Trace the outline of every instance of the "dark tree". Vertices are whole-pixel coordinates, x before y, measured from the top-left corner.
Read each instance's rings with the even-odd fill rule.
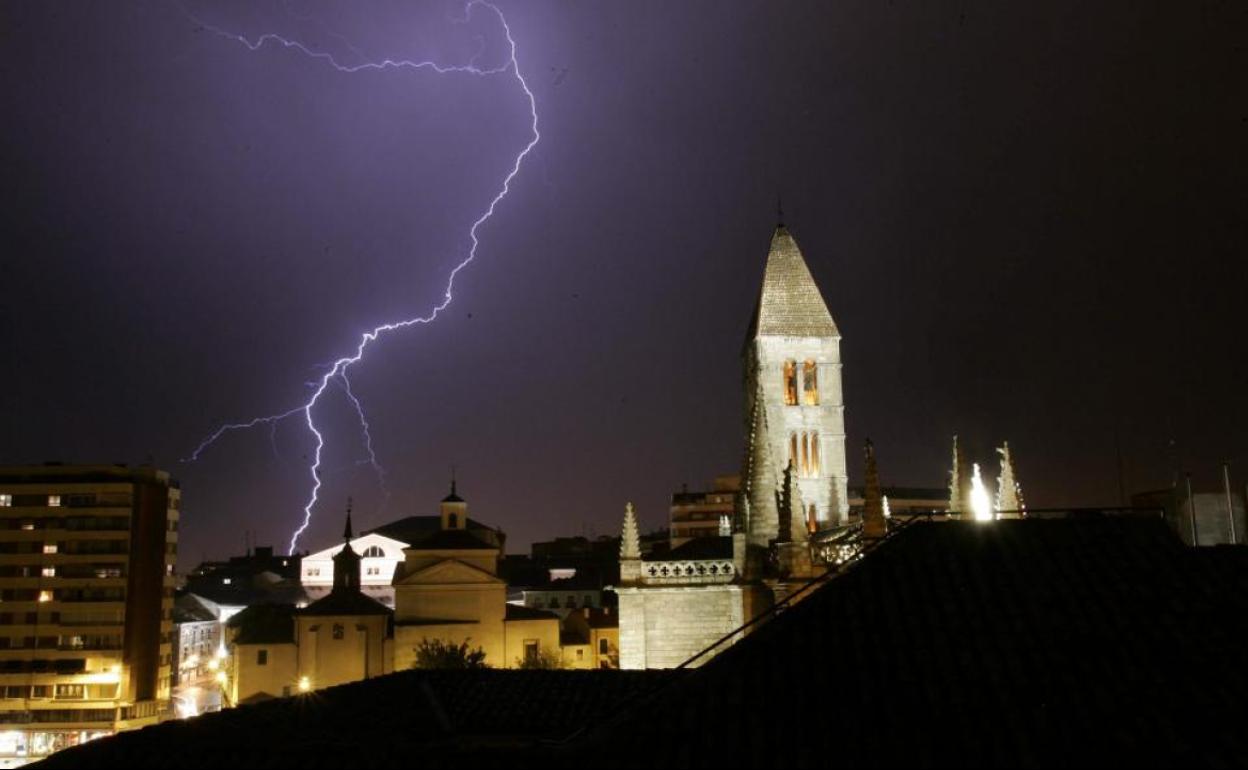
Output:
[[[426,669],[479,669],[487,667],[484,661],[486,654],[482,648],[470,649],[470,639],[466,639],[458,645],[438,639],[423,639],[416,647],[413,668]]]

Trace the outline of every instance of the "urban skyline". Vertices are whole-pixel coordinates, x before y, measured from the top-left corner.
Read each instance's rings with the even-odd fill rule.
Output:
[[[779,14],[749,3],[715,15],[682,4],[589,10],[503,4],[544,124],[544,138],[483,235],[479,260],[464,271],[458,298],[438,323],[386,341],[354,376],[392,492],[388,502],[364,459],[353,416],[340,402],[321,417],[334,435],[321,507],[331,513],[351,493],[365,527],[431,508],[455,464],[467,495],[520,546],[567,531],[613,532],[620,503],[634,499],[644,525],[659,526],[672,492],[738,469],[740,393],[732,385],[778,195],[845,332],[849,444],[874,439],[886,483],[941,485],[954,432],[984,464],[1009,439],[1036,506],[1116,503],[1120,446],[1127,494],[1164,485],[1181,469],[1212,486],[1221,460],[1241,464],[1245,415],[1234,388],[1245,372],[1232,350],[1238,262],[1228,258],[1243,240],[1228,195],[1243,160],[1219,152],[1240,125],[1217,77],[1188,93],[1176,73],[1216,72],[1231,29],[1139,8],[1121,19],[1106,9],[1001,10],[986,5],[873,9],[858,18],[843,8],[796,4]],[[189,494],[184,546],[192,556],[237,553],[243,529],[280,547],[301,516],[311,443],[298,426],[229,437],[196,464],[177,463],[219,425],[287,408],[362,329],[431,308],[466,247],[465,233],[526,137],[524,96],[504,83],[461,86],[402,72],[348,78],[291,50],[248,50],[203,25],[255,38],[273,30],[356,62],[391,56],[469,60],[478,44],[448,22],[460,4],[393,9],[191,7],[158,4],[56,15],[55,6],[3,6],[16,35],[3,87],[24,107],[5,139],[6,220],[7,348],[17,376],[5,393],[4,462],[152,462],[175,473]],[[325,515],[310,530],[309,548],[332,541],[337,525]],[[37,45],[50,34],[66,41],[74,62]],[[487,55],[498,57],[498,29],[480,27]],[[630,47],[645,39],[650,58],[633,62]],[[1020,55],[988,68],[1009,47]]]

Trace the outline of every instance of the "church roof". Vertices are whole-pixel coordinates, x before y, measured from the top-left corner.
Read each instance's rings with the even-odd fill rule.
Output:
[[[839,331],[795,240],[783,224],[777,226],[772,238],[759,299],[751,324],[748,339],[760,336],[818,337],[839,337]]]
[[[431,533],[441,529],[441,515],[413,515],[377,527],[368,531],[410,544],[414,543]],[[471,531],[494,531],[492,528],[473,519],[469,518],[465,521],[466,530]]]
[[[333,591],[302,609],[298,610],[298,614],[310,616],[352,616],[383,615],[393,613],[390,609],[379,602],[357,590],[339,590]]]
[[[486,540],[478,533],[470,530],[450,529],[439,529],[411,543],[410,547],[415,550],[498,550],[498,546]]]

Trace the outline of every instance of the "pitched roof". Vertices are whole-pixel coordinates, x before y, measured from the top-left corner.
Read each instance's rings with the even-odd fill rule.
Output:
[[[498,550],[498,546],[484,539],[481,533],[468,530],[454,529],[439,529],[411,542],[410,548],[418,550],[483,550],[487,549]]]
[[[839,332],[818,286],[814,280],[795,240],[784,225],[778,225],[771,242],[758,303],[751,324],[748,338],[759,336],[823,337],[840,337]]]
[[[207,714],[188,720],[173,720],[86,743],[49,756],[42,766],[53,768],[169,768],[172,756],[180,768],[262,767],[266,768],[463,767],[458,758],[469,753],[490,767],[540,740],[564,737],[612,712],[639,692],[681,674],[674,672],[480,669],[449,671],[409,670],[369,680]]]
[[[348,590],[333,591],[298,611],[299,615],[318,616],[359,616],[392,614],[393,611],[383,604],[357,590]]]
[[[227,627],[239,629],[233,640],[236,644],[278,644],[294,642],[294,623],[293,618],[296,611],[294,605],[286,604],[259,604],[247,607],[234,615],[226,623]]]
[[[1248,547],[1187,550],[1160,521],[1096,519],[916,523],[697,670],[680,672],[576,671],[413,671],[104,738],[51,756],[44,767],[165,767],[173,750],[184,767],[300,767],[391,766],[420,756],[422,766],[583,767],[586,756],[602,767],[819,766],[834,758],[836,766],[1239,766],[1248,763],[1248,670],[1236,664],[1248,633]]]
[[[396,540],[411,543],[441,528],[441,515],[417,515],[407,517],[373,528],[366,533],[377,533]],[[494,531],[492,528],[468,517],[465,524],[467,531],[481,530]]]
[[[1160,520],[1090,519],[917,523],[684,679],[635,704],[576,747],[582,756],[609,756],[616,767],[813,766],[832,756],[838,766],[1230,766],[1248,763],[1248,671],[1236,664],[1248,633],[1248,548],[1187,549]],[[647,736],[643,760],[607,752],[625,736]],[[704,713],[710,703],[724,717],[692,723],[690,715]]]

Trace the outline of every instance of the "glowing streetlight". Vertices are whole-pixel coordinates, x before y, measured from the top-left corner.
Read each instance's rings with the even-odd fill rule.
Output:
[[[979,464],[975,462],[973,469],[971,496],[971,506],[975,521],[992,521],[995,517],[990,497],[982,481]]]
[[[306,692],[310,691],[311,687],[311,683],[309,677],[305,676],[301,676],[298,682],[298,688],[300,692]]]

